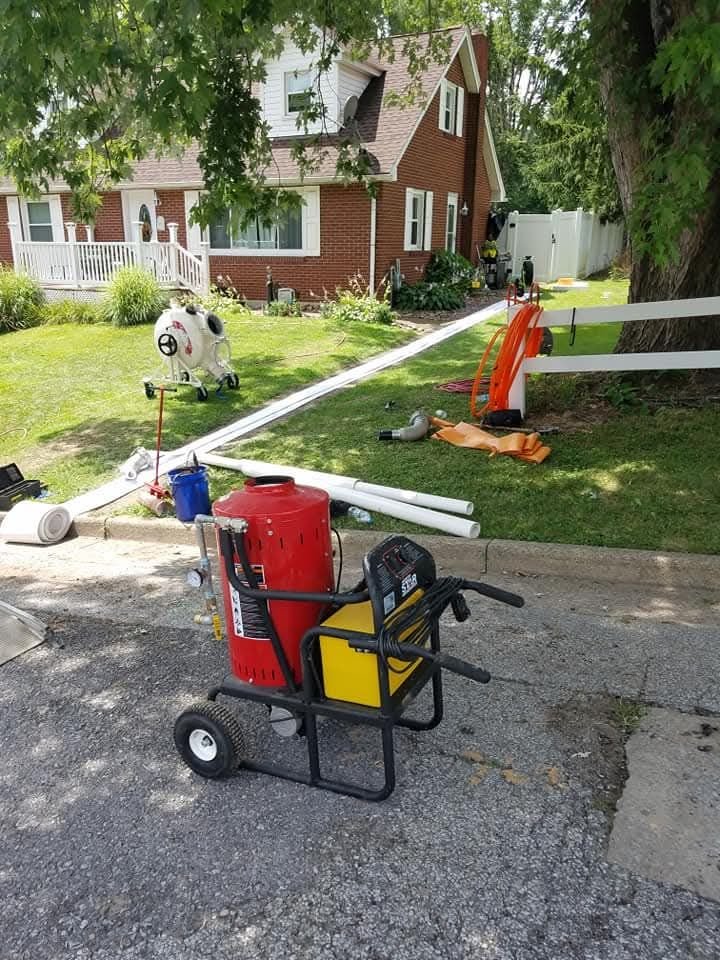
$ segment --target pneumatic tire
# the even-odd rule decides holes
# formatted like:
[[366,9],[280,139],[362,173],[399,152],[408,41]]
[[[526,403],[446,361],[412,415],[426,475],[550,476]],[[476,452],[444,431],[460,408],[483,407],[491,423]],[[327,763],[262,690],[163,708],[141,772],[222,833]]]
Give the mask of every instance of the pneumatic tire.
[[192,705],[177,718],[174,728],[174,741],[181,758],[194,772],[206,778],[213,779],[228,776],[236,771],[244,752],[244,740],[240,726],[234,714],[226,707],[211,701],[201,701]]

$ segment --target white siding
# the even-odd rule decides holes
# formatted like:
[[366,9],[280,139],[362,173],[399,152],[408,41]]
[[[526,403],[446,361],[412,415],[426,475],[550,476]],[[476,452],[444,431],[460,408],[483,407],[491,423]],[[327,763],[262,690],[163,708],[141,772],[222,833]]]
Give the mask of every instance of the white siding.
[[[286,115],[285,86],[285,74],[295,71],[312,70],[315,77],[316,69],[312,63],[312,54],[304,54],[288,40],[281,56],[267,65],[267,74],[263,90],[263,105],[265,120],[270,125],[272,137],[301,135],[305,130],[298,130],[296,123],[296,115]],[[337,129],[336,120],[338,111],[337,80],[337,64],[335,64],[329,74],[325,74],[320,80],[320,92],[328,112],[327,127],[332,131]],[[308,127],[308,133],[320,133],[323,125],[318,122]]]
[[338,66],[339,75],[338,80],[338,108],[337,115],[338,123],[342,125],[342,116],[344,105],[350,96],[355,96],[360,97],[371,79],[367,74],[358,70],[348,63],[340,62]]

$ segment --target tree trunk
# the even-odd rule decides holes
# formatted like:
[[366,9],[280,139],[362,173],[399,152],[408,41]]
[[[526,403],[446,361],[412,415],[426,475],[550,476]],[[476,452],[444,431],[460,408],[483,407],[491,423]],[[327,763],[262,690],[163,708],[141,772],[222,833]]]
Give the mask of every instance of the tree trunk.
[[[634,195],[643,171],[647,169],[650,158],[643,137],[647,123],[656,117],[670,117],[672,137],[681,138],[685,118],[698,106],[691,101],[667,103],[661,100],[657,90],[648,85],[647,95],[629,102],[626,94],[628,78],[647,75],[659,45],[677,20],[689,14],[693,4],[685,0],[628,0],[615,18],[607,19],[606,0],[592,0],[597,42],[606,51],[601,63],[601,88],[608,115],[608,132],[612,157],[626,219],[631,217]],[[706,193],[706,204],[702,213],[682,231],[677,241],[677,260],[660,266],[648,256],[636,257],[630,244],[632,264],[629,303],[681,299],[720,295],[720,176],[719,172],[712,178]],[[709,318],[638,321],[624,324],[616,352],[641,352],[720,349],[720,318]]]

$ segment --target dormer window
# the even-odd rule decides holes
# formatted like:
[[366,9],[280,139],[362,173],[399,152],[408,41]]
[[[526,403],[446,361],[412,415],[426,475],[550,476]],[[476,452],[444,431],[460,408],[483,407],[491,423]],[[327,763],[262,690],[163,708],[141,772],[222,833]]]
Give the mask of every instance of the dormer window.
[[286,114],[290,115],[298,113],[309,105],[312,97],[313,79],[313,74],[311,70],[299,70],[285,73]]
[[442,79],[440,89],[440,103],[439,124],[440,130],[459,136],[463,135],[464,88],[444,79]]

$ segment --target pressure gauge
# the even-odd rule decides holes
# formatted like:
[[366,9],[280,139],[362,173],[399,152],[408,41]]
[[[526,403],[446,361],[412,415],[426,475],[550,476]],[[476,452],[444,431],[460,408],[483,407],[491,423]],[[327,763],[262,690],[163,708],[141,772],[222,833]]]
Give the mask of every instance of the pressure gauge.
[[203,585],[204,579],[203,571],[197,568],[194,568],[187,572],[186,579],[188,585],[194,588],[199,588]]

